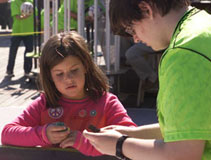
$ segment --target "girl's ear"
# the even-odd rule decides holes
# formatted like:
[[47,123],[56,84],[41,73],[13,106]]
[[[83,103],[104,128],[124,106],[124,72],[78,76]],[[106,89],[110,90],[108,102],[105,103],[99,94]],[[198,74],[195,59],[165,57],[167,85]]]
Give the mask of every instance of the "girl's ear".
[[138,6],[139,6],[139,7],[145,18],[149,18],[152,19],[153,17],[153,13],[154,13],[151,6],[147,3],[145,1],[141,1]]

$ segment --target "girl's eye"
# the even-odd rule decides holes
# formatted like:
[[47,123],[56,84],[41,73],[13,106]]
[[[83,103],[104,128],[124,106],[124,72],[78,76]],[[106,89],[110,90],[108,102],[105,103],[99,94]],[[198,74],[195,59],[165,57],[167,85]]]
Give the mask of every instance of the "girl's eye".
[[71,70],[71,74],[72,72],[73,74],[77,72],[78,70],[78,68]]
[[60,73],[56,74],[57,77],[59,77],[63,76],[63,73]]

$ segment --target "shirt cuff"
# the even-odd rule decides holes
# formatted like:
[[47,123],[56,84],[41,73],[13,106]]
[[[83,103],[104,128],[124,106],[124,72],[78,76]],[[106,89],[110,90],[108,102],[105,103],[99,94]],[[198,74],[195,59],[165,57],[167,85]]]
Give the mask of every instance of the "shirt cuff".
[[42,128],[42,138],[44,142],[48,145],[52,144],[51,143],[48,139],[46,130],[48,125],[49,124],[45,124]]
[[75,142],[73,146],[75,149],[79,149],[81,144],[82,139],[82,135],[80,131],[77,132],[77,133]]

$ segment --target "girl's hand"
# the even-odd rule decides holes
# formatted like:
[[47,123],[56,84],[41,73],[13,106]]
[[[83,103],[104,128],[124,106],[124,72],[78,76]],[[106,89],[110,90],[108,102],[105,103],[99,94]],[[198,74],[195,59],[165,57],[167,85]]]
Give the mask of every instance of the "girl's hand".
[[70,131],[69,135],[67,135],[69,136],[65,138],[67,139],[65,139],[60,143],[60,147],[63,148],[72,147],[74,144],[77,136],[77,132],[79,131]]
[[52,123],[48,125],[46,129],[46,133],[49,141],[53,144],[56,144],[60,143],[69,135],[70,131],[66,126],[59,126],[55,124],[57,123]]

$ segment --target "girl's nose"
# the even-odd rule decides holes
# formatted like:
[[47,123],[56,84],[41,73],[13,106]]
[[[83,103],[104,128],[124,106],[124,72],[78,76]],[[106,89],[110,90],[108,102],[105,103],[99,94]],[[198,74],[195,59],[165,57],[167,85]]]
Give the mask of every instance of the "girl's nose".
[[67,75],[68,79],[73,79],[74,76],[73,76],[72,72],[68,72]]
[[72,80],[73,78],[73,74],[70,72],[69,72],[65,74],[64,79],[65,80]]

